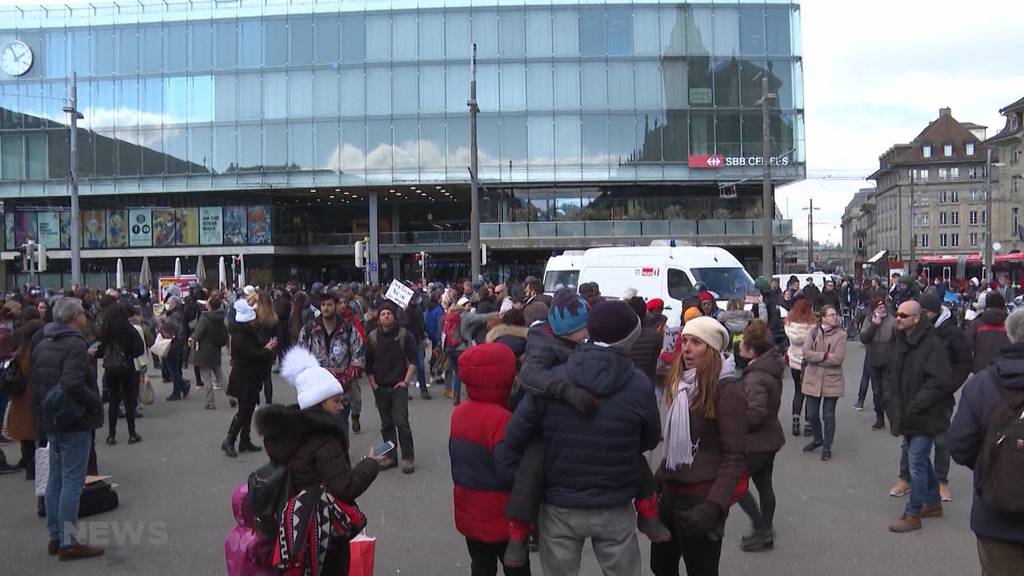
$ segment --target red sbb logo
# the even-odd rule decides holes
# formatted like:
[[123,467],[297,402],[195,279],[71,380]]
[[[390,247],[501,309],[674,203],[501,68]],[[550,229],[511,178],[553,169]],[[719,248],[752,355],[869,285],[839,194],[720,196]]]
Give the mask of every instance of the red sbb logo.
[[721,168],[725,163],[725,158],[721,155],[702,155],[690,155],[688,158],[688,167],[702,169],[716,169]]

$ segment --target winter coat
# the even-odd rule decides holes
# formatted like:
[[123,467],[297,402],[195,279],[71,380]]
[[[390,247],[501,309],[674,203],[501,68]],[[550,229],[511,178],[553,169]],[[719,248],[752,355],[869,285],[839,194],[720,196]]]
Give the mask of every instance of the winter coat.
[[522,357],[526,353],[527,343],[528,328],[520,326],[516,326],[503,324],[499,324],[487,332],[485,339],[486,343],[495,342],[503,344],[511,348],[517,359]]
[[715,419],[708,419],[702,412],[690,410],[689,415],[692,442],[699,444],[693,463],[674,470],[667,469],[663,458],[656,475],[664,490],[673,494],[681,494],[701,497],[717,505],[725,513],[732,505],[735,495],[735,491],[744,471],[748,429],[747,402],[739,383],[732,377],[726,377],[719,380],[720,392]]
[[244,323],[237,323],[232,327],[230,348],[231,354],[231,368],[228,385],[227,395],[241,401],[256,400],[264,382],[265,374],[270,368],[277,353],[267,349],[259,337],[255,320]]
[[822,293],[815,283],[808,283],[802,290],[803,295],[808,298],[814,310],[820,309],[821,304],[821,299]]
[[317,405],[301,411],[297,405],[286,406],[272,404],[257,410],[254,421],[257,431],[263,436],[264,446],[271,461],[288,466],[290,474],[293,493],[323,485],[335,498],[351,504],[369,488],[380,470],[376,459],[365,457],[353,467],[350,462],[348,436],[340,418],[325,411]]
[[235,487],[231,502],[236,525],[224,540],[224,550],[227,576],[275,576],[280,573],[271,566],[275,540],[257,531],[248,497],[248,485],[244,482]]
[[630,354],[636,368],[640,370],[653,383],[657,383],[657,364],[664,345],[664,335],[652,326],[646,325],[642,328],[639,336],[632,346]]
[[[952,321],[950,312],[947,308],[942,307],[939,315],[934,322],[936,333],[945,345],[952,368],[953,379],[958,389],[966,381],[972,370],[972,355],[964,331]],[[953,397],[950,398],[949,408],[953,408]]]
[[[386,331],[383,327],[379,327],[370,333],[365,346],[366,356],[366,373],[374,377],[375,385],[391,387],[404,381],[408,368],[416,365],[416,344],[411,333],[394,323],[390,331]],[[404,344],[399,340],[403,335],[405,339]]]
[[[958,463],[974,470],[993,413],[1003,400],[1001,388],[1020,394],[1024,392],[1024,344],[1015,344],[1006,348],[992,366],[975,375],[963,388],[958,408],[946,436],[946,444],[952,458]],[[975,493],[971,513],[971,529],[979,537],[1024,544],[1024,515],[1005,514],[992,509]]]
[[[463,385],[468,397],[452,413],[450,431],[449,452],[453,482],[454,517],[457,530],[466,537],[482,542],[493,543],[509,541],[509,521],[505,513],[514,479],[516,457],[504,442],[506,427],[512,415],[508,407],[511,379],[506,375],[490,377],[482,372],[475,373],[479,378],[463,378]],[[498,364],[491,364],[490,370],[503,370]],[[497,464],[500,459],[507,467],[500,470]]]
[[[627,353],[619,349],[584,342],[569,357],[566,363],[554,369],[555,373],[598,398],[599,407],[589,420],[584,420],[566,403],[529,394],[519,404],[506,429],[505,442],[514,453],[522,454],[534,438],[543,437],[545,451],[545,501],[555,506],[577,509],[605,508],[630,502],[636,495],[640,480],[641,452],[657,447],[661,437],[660,417],[652,384],[634,365]],[[499,459],[499,467],[507,463]]]
[[172,339],[171,348],[175,350],[181,350],[185,348],[187,344],[186,328],[183,323],[183,312],[181,306],[179,306],[170,311],[165,311],[161,317],[159,331],[164,337]]
[[460,330],[465,345],[469,346],[473,343],[484,343],[487,331],[487,322],[492,318],[496,316],[496,312],[487,314],[472,312],[464,312],[461,319]]
[[566,385],[571,385],[564,373],[552,371],[554,367],[565,363],[576,347],[572,341],[554,335],[546,322],[530,328],[527,335],[526,356],[519,373],[519,380],[530,394],[548,398],[562,398],[562,393]]
[[357,378],[366,366],[364,343],[355,315],[348,308],[351,319],[339,315],[334,333],[328,333],[322,318],[315,318],[301,329],[297,344],[306,347],[317,359],[320,365],[333,373],[349,394],[349,383]]
[[133,329],[127,334],[121,334],[111,335],[101,339],[96,355],[96,359],[103,359],[109,352],[112,345],[121,347],[126,357],[131,363],[130,367],[126,367],[129,371],[136,368],[135,359],[146,354],[147,349],[144,340],[144,335],[137,330]]
[[482,314],[488,314],[498,312],[499,308],[498,304],[493,297],[488,297],[490,298],[479,300],[475,305],[477,313]]
[[827,305],[832,306],[837,312],[841,312],[841,300],[839,291],[834,289],[830,291],[826,290],[822,291],[819,300],[820,303],[819,308]]
[[804,367],[802,365],[803,357],[803,346],[811,329],[816,325],[810,324],[793,323],[787,322],[785,325],[785,331],[790,345],[788,351],[789,363],[790,369],[800,370]]
[[[103,425],[103,405],[96,380],[96,375],[87,351],[85,339],[79,331],[67,324],[52,322],[38,332],[33,340],[32,365],[32,377],[33,387],[32,398],[34,415],[40,414],[42,401],[53,387],[61,386],[66,397],[85,409],[85,414],[76,422],[60,431],[66,432],[95,430]],[[47,420],[41,422],[42,433],[56,432]]]
[[443,325],[444,308],[438,304],[427,310],[424,314],[424,319],[426,334],[435,346],[440,344],[441,332]]
[[415,343],[419,343],[427,338],[426,333],[424,314],[421,304],[411,304],[408,308],[400,311],[399,316],[401,326],[405,328],[413,337]]
[[776,350],[770,350],[764,354],[748,363],[739,384],[746,401],[748,428],[746,440],[748,453],[773,452],[780,450],[785,443],[785,435],[778,418],[782,395],[782,380],[785,369],[784,361]]
[[933,326],[926,320],[920,320],[909,334],[898,331],[894,340],[893,353],[887,368],[886,381],[886,400],[885,411],[889,418],[892,435],[911,436],[921,435],[932,436],[945,431],[949,424],[947,400],[956,389],[945,346],[936,334]]
[[803,346],[803,358],[806,364],[802,377],[801,391],[804,395],[819,398],[838,398],[844,396],[845,387],[843,371],[847,338],[846,333],[841,327],[827,328],[820,324],[811,331]]
[[218,331],[226,331],[224,310],[211,310],[203,313],[200,317],[192,337],[198,344],[198,349],[192,356],[192,360],[195,366],[202,368],[212,368],[221,366],[222,346],[217,345],[215,339]]
[[728,330],[732,336],[739,334],[743,331],[753,318],[753,312],[745,310],[728,310],[720,312],[717,318]]
[[982,311],[966,330],[966,337],[969,348],[973,355],[972,372],[977,373],[993,363],[999,356],[1002,349],[1010,344],[1006,334],[1005,323],[1008,314],[1005,308],[989,308]]
[[15,359],[20,374],[25,384],[25,390],[21,395],[11,398],[8,410],[7,434],[10,438],[21,441],[37,441],[37,424],[33,409],[32,346],[32,337],[45,326],[42,320],[31,320],[20,327],[17,332],[18,349]]
[[877,326],[871,318],[865,319],[859,338],[865,346],[869,362],[872,367],[883,368],[888,364],[891,353],[893,341],[895,337],[895,318],[890,315],[886,315]]
[[762,303],[754,308],[754,316],[760,319],[766,323],[772,336],[776,346],[782,345],[786,340],[786,336],[785,329],[780,310],[780,302],[781,298],[780,294],[774,291],[762,292]]

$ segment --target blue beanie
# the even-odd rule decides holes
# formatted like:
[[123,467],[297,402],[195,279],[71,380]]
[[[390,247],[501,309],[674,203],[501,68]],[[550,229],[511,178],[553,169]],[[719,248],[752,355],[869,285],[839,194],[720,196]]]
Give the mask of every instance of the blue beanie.
[[587,327],[588,306],[583,297],[565,287],[556,292],[551,302],[551,306],[548,315],[548,324],[556,336],[564,336]]

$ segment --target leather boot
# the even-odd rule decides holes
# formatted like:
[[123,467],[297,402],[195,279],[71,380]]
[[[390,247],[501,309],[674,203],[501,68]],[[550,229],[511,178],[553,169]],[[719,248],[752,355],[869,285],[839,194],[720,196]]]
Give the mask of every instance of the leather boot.
[[243,430],[242,429],[238,446],[238,452],[259,452],[263,450],[262,446],[256,445],[251,442],[249,430]]
[[234,458],[237,457],[237,453],[235,449],[235,443],[239,433],[240,427],[237,416],[232,419],[226,439],[222,443],[221,448],[227,456]]
[[885,421],[884,416],[877,416],[875,422],[872,427],[872,430],[882,430],[885,426]]
[[793,416],[792,423],[792,432],[793,436],[799,437],[801,434],[801,430],[800,426],[801,420],[800,416]]

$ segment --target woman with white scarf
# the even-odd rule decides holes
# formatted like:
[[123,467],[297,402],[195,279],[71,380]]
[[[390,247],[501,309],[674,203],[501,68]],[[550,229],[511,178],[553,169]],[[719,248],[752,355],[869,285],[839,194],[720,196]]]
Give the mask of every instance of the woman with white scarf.
[[736,499],[737,488],[744,471],[747,418],[746,401],[736,381],[734,359],[724,354],[731,342],[727,330],[715,319],[701,316],[686,323],[680,337],[681,351],[672,365],[666,382],[665,401],[669,408],[665,428],[665,457],[657,473],[661,488],[660,516],[674,536],[670,542],[652,544],[651,567],[655,576],[678,576],[680,556],[685,563],[688,576],[717,575],[725,523],[729,509]]

